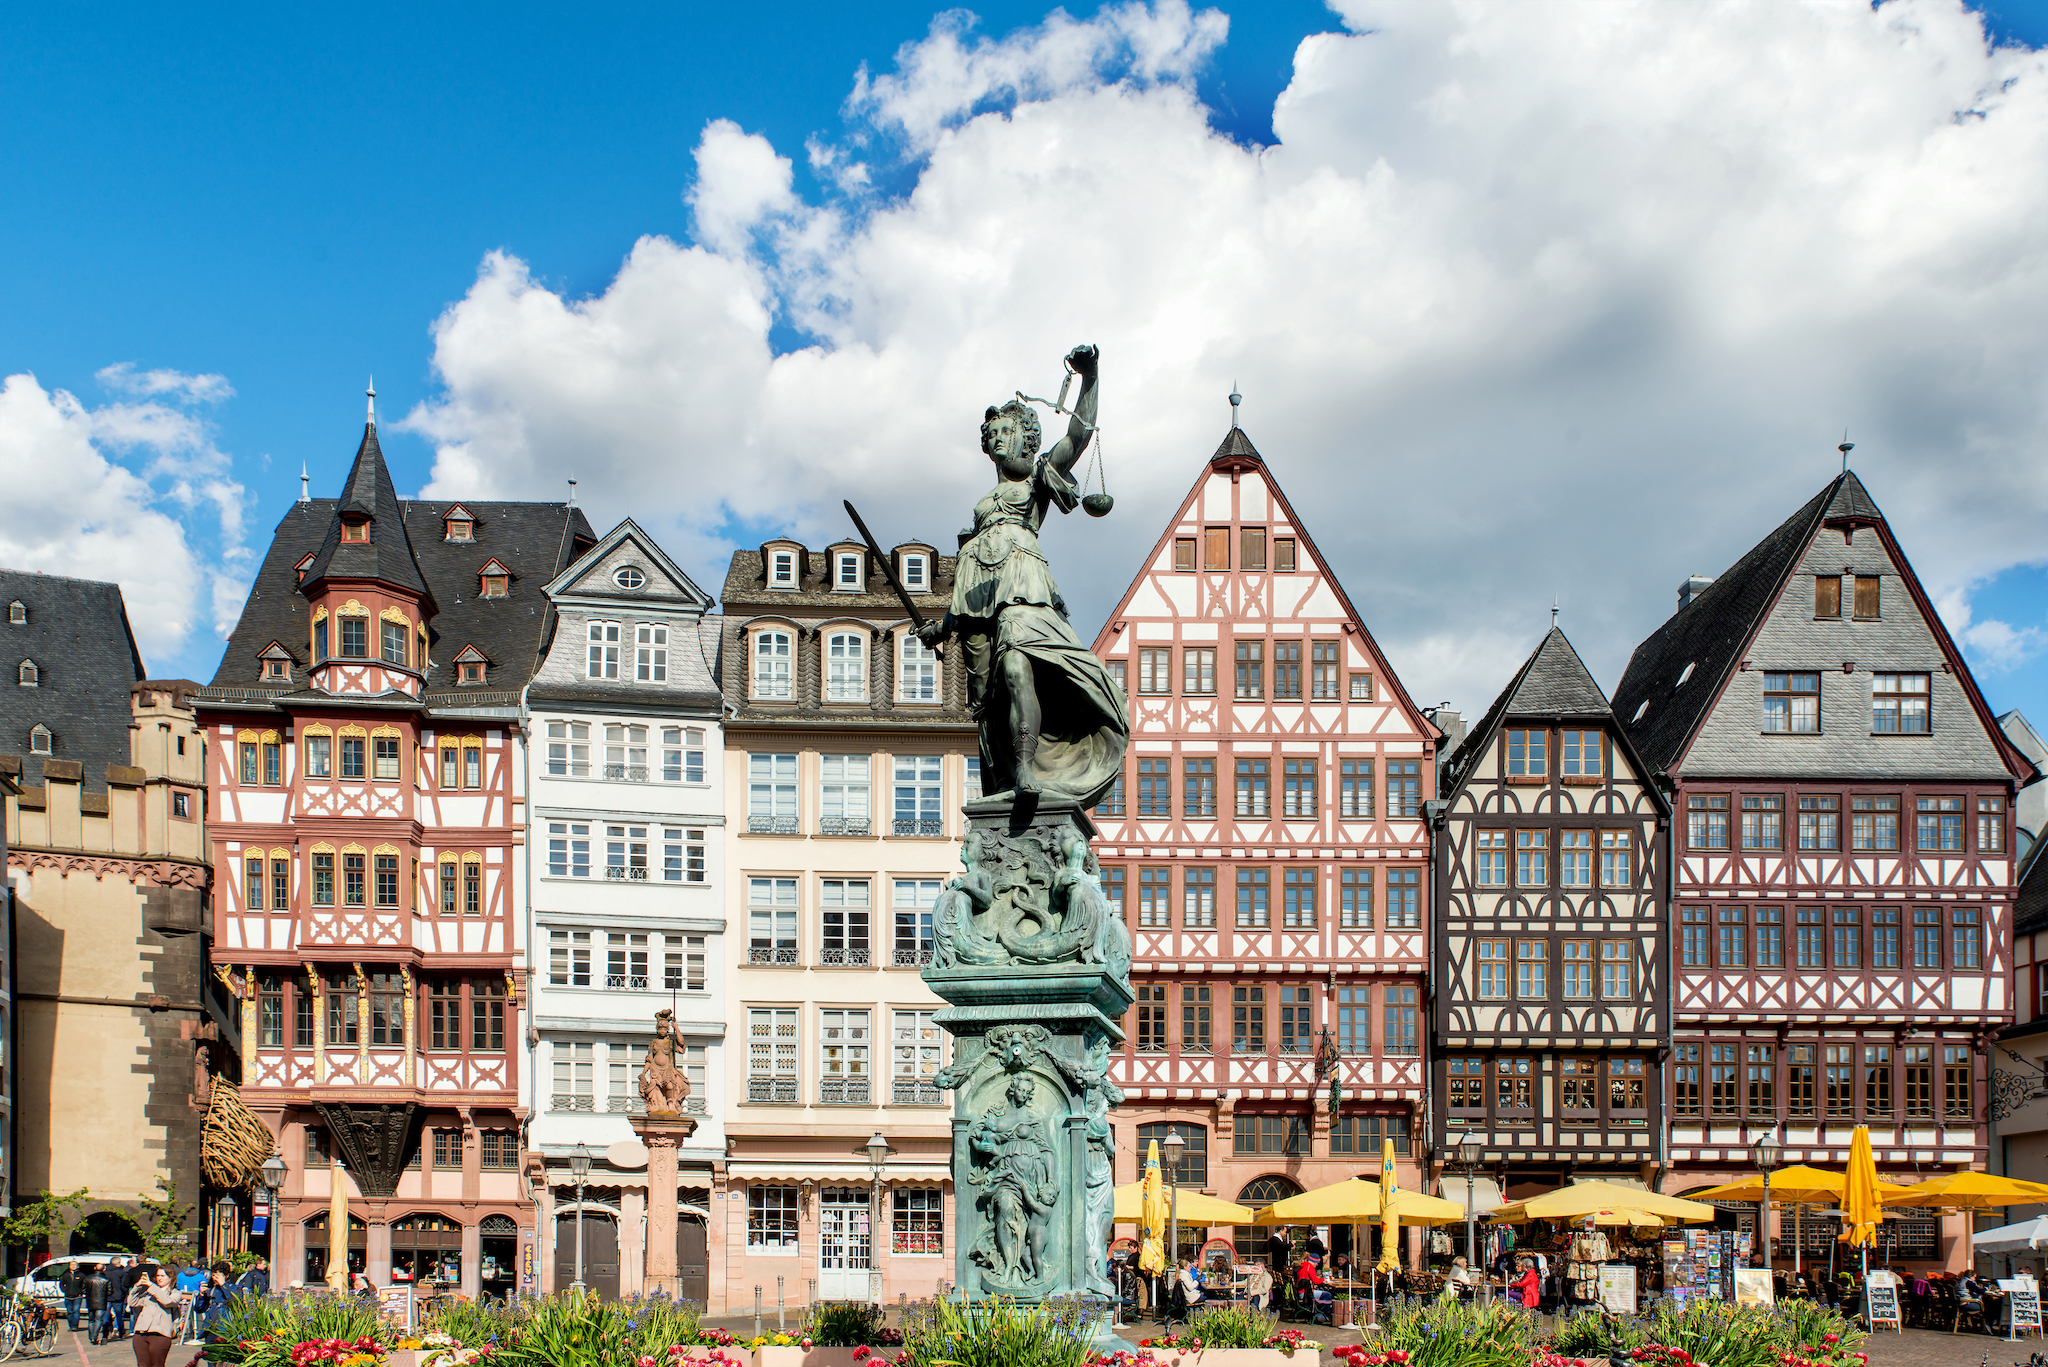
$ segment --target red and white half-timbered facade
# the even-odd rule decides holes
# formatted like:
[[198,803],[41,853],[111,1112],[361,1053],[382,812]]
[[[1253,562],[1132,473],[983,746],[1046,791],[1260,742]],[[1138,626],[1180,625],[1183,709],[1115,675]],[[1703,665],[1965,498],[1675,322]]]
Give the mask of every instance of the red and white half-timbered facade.
[[276,1277],[286,1284],[329,1277],[328,1212],[334,1181],[350,1186],[350,1261],[381,1285],[397,1275],[450,1278],[470,1294],[507,1292],[535,1231],[522,1168],[521,1019],[529,991],[522,938],[525,799],[519,691],[536,664],[552,611],[540,588],[595,541],[579,511],[563,505],[479,504],[442,509],[396,499],[371,419],[340,499],[301,501],[283,518],[213,683],[193,696],[208,734],[209,833],[220,881],[214,901],[214,970],[241,1005],[240,1078],[244,1102],[274,1130],[287,1173],[269,1236]]
[[[1439,734],[1408,698],[1246,434],[1232,425],[1093,646],[1127,690],[1134,729],[1122,781],[1095,812],[1106,888],[1120,901],[1134,938],[1136,1002],[1113,1076],[1127,1097],[1117,1116],[1120,1181],[1135,1180],[1148,1141],[1176,1128],[1187,1143],[1182,1184],[1253,1205],[1376,1167],[1383,1136],[1396,1139],[1404,1183],[1418,1179],[1410,1146],[1422,1137],[1430,873],[1423,803],[1433,798]],[[1332,1069],[1340,1096],[1334,1117],[1329,1102]],[[1247,1249],[1265,1233],[1237,1231]]]

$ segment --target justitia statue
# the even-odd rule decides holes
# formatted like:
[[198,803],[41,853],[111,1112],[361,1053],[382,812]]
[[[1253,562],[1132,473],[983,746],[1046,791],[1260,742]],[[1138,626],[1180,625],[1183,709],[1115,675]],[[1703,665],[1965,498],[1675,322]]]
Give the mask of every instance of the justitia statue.
[[[1003,1295],[1029,1301],[1066,1293],[1111,1294],[1106,1268],[1113,1218],[1114,1127],[1109,1116],[1123,1096],[1108,1074],[1125,1036],[1119,1022],[1131,1004],[1131,937],[1103,888],[1089,812],[1122,774],[1130,727],[1122,690],[1073,631],[1038,537],[1049,507],[1067,513],[1083,501],[1071,473],[1094,435],[1098,400],[1097,352],[1087,345],[1069,352],[1066,366],[1082,382],[1073,409],[1048,404],[1070,418],[1065,435],[1041,458],[1039,418],[1024,397],[985,410],[981,447],[996,467],[996,485],[975,507],[973,528],[962,533],[951,606],[940,622],[919,623],[918,634],[930,646],[957,640],[970,708],[978,723],[984,796],[968,801],[961,875],[948,883],[933,910],[933,955],[923,977],[949,1005],[937,1018],[955,1039],[954,1058],[935,1081],[955,1093],[953,1172],[959,1193],[956,1282],[963,1296]],[[1108,511],[1105,497],[1087,510]]]
[[678,1116],[691,1090],[687,1078],[675,1063],[680,1041],[672,1010],[662,1009],[657,1012],[654,1035],[648,1045],[639,1089],[649,1116]]
[[975,505],[973,529],[962,533],[952,605],[942,620],[922,627],[917,634],[929,646],[957,636],[966,662],[968,704],[979,725],[984,792],[992,796],[1055,794],[1092,807],[1119,775],[1130,728],[1123,693],[1069,625],[1067,611],[1040,546],[1038,534],[1049,506],[1071,513],[1082,497],[1071,473],[1093,436],[1098,400],[1097,351],[1086,345],[1074,348],[1065,359],[1082,383],[1065,435],[1040,460],[1041,424],[1032,406],[1018,398],[987,409],[981,428],[981,448],[996,468],[997,484]]

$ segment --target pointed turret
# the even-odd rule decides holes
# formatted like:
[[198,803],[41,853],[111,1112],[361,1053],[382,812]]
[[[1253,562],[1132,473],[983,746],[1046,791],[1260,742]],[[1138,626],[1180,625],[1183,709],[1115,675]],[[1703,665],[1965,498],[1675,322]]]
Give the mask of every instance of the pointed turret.
[[320,548],[304,576],[300,590],[310,599],[318,597],[327,580],[372,581],[419,596],[431,612],[431,597],[404,526],[401,506],[385,462],[373,417],[368,423]]

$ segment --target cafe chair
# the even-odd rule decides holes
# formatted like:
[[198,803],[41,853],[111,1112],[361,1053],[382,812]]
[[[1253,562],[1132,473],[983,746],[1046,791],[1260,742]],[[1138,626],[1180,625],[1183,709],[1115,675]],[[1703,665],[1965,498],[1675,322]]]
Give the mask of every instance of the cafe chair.
[[1186,1294],[1186,1288],[1175,1275],[1171,1284],[1171,1289],[1166,1306],[1166,1313],[1161,1325],[1168,1326],[1176,1322],[1185,1324],[1189,1317],[1189,1306]]
[[1982,1300],[1965,1300],[1958,1296],[1953,1299],[1950,1334],[1955,1334],[1967,1323],[1976,1331],[1987,1332]]

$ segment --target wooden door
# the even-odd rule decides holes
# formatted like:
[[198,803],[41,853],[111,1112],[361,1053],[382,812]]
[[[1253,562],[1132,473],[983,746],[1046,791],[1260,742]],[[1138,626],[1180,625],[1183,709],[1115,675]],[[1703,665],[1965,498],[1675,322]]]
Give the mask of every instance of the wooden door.
[[[581,1217],[583,1224],[583,1283],[590,1290],[605,1298],[616,1298],[619,1293],[619,1271],[617,1229],[612,1215],[600,1212],[586,1212]],[[577,1227],[575,1214],[562,1214],[557,1217],[555,1270],[557,1289],[566,1289],[576,1281]]]
[[703,1304],[708,1296],[708,1231],[704,1220],[696,1217],[680,1217],[677,1227],[677,1265],[680,1297]]

